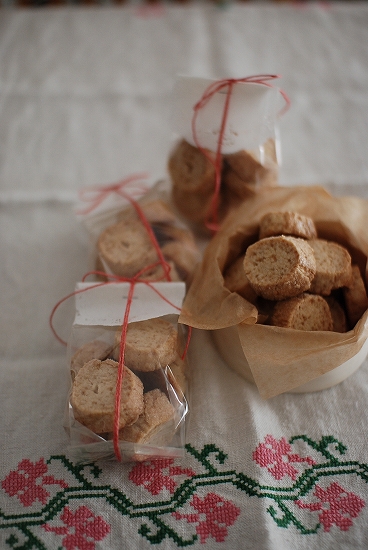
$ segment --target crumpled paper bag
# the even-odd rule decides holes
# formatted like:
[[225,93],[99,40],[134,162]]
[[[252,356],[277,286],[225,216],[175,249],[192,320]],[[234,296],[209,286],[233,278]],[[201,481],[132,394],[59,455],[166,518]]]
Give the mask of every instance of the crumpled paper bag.
[[368,336],[368,312],[367,310],[353,329],[345,333],[315,331],[311,332],[257,324],[258,309],[238,294],[230,292],[224,285],[223,272],[252,243],[257,240],[259,223],[264,214],[271,211],[294,211],[311,217],[315,222],[319,237],[340,243],[348,249],[352,257],[352,263],[356,263],[367,281],[368,233],[366,228],[368,217],[368,201],[355,197],[333,197],[321,186],[291,188],[279,187],[265,190],[245,202],[227,217],[219,231],[206,248],[202,262],[198,267],[191,286],[184,301],[179,322],[201,329],[217,330],[222,328],[236,326],[243,352],[261,396],[267,398],[289,391],[316,378],[340,365],[358,353]]

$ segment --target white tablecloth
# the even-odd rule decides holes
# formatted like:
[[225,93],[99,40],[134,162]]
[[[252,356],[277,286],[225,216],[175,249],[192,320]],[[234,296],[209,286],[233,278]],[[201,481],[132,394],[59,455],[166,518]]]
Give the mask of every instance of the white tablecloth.
[[[350,2],[288,5],[248,4],[207,5],[110,8],[47,9],[0,12],[0,258],[1,287],[0,328],[1,447],[0,476],[0,548],[74,549],[171,548],[181,547],[271,550],[334,548],[366,549],[368,545],[367,361],[350,379],[327,391],[303,395],[285,394],[264,402],[255,388],[229,369],[219,356],[208,333],[195,331],[191,344],[191,412],[184,460],[142,465],[110,463],[84,467],[71,463],[67,454],[68,440],[61,423],[69,385],[65,350],[53,336],[47,323],[54,304],[72,290],[88,268],[90,242],[75,219],[74,206],[79,188],[114,182],[131,173],[148,171],[153,181],[166,176],[166,161],[172,142],[170,123],[171,90],[177,74],[222,78],[264,73],[282,74],[280,83],[291,99],[291,108],[279,123],[283,160],[279,182],[286,186],[321,184],[337,195],[352,194],[368,198],[367,130],[368,126],[368,4]],[[72,304],[58,311],[57,328],[67,336],[72,317]]]

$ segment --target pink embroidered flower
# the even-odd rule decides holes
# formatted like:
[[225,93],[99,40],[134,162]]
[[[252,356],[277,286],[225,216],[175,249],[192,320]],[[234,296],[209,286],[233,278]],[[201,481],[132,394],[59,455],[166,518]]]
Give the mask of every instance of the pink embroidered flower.
[[351,518],[356,518],[365,505],[365,501],[358,496],[351,492],[348,492],[336,482],[332,482],[326,490],[316,484],[314,494],[319,500],[318,502],[308,503],[304,503],[298,499],[295,503],[301,508],[306,508],[315,511],[320,511],[319,520],[323,526],[325,531],[330,531],[331,526],[335,524],[343,531],[347,531],[351,527],[353,523]]
[[46,475],[48,468],[42,457],[39,461],[33,463],[28,459],[22,460],[18,465],[17,470],[11,471],[1,484],[2,488],[7,492],[9,496],[16,496],[25,507],[32,505],[37,500],[44,504],[46,503],[50,494],[42,485],[49,485],[56,484],[64,488],[68,485],[62,480],[55,479],[52,475]]
[[132,469],[129,475],[129,479],[138,486],[141,485],[145,487],[152,495],[158,495],[164,488],[168,489],[170,493],[174,493],[177,483],[173,478],[174,476],[185,475],[189,477],[195,475],[195,472],[188,468],[183,469],[183,468],[176,466],[172,466],[174,459],[159,459],[136,464]]
[[280,440],[276,440],[272,435],[267,435],[265,438],[264,443],[260,443],[253,453],[253,460],[258,463],[261,467],[265,467],[272,474],[275,479],[279,480],[288,475],[293,480],[297,478],[298,470],[290,463],[300,463],[305,462],[312,466],[316,462],[310,457],[302,457],[297,454],[291,452],[292,450],[291,446],[283,436]]
[[101,516],[95,516],[91,510],[85,506],[81,506],[73,513],[67,505],[62,512],[61,519],[65,526],[55,527],[45,524],[42,526],[46,532],[53,532],[58,535],[64,535],[62,543],[66,550],[94,550],[96,542],[102,540],[110,531],[110,527]]
[[214,493],[209,493],[202,499],[195,495],[190,503],[197,512],[192,514],[182,514],[175,512],[172,514],[177,520],[186,519],[188,523],[197,523],[196,532],[199,535],[201,543],[205,543],[210,536],[218,542],[223,542],[228,534],[228,527],[234,524],[240,513],[240,509],[235,506],[232,502],[224,499]]

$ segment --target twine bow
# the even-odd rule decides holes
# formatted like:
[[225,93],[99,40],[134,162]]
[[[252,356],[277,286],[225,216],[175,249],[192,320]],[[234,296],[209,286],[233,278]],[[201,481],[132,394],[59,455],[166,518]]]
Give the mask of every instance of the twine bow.
[[[134,196],[140,197],[149,190],[146,184],[137,185],[137,182],[140,182],[149,176],[145,173],[137,173],[129,176],[117,183],[104,186],[93,186],[81,189],[79,194],[81,200],[90,204],[84,209],[77,210],[77,214],[86,215],[92,212],[105,200],[112,194],[116,194],[124,198],[135,210],[140,220],[144,226],[155,249],[159,260],[164,272],[164,276],[167,281],[171,281],[170,271],[171,271],[170,265],[166,262],[153,230],[145,215],[143,210],[139,203],[135,200]],[[127,189],[132,182],[134,185],[128,192]]]
[[[202,96],[193,108],[194,111],[191,123],[193,139],[197,147],[215,168],[215,182],[214,193],[211,201],[209,214],[206,221],[206,225],[213,233],[219,230],[218,215],[219,202],[221,183],[221,154],[225,131],[228,117],[230,102],[234,85],[241,83],[249,83],[260,84],[272,88],[274,87],[272,81],[280,77],[279,75],[269,74],[260,74],[237,79],[223,79],[212,83],[207,87]],[[198,137],[196,125],[199,112],[206,106],[213,96],[226,89],[226,95],[223,112],[222,112],[220,128],[217,144],[215,158],[209,154],[207,150],[200,145]],[[280,89],[279,91],[285,101],[285,105],[279,113],[279,117],[290,107],[290,100],[284,91]]]
[[89,205],[76,211],[78,215],[86,215],[92,212],[110,196],[110,195],[115,194],[124,198],[127,202],[131,202],[135,198],[139,198],[148,191],[148,186],[144,182],[148,177],[148,173],[136,173],[138,174],[133,174],[116,183],[103,186],[99,185],[82,188],[79,192],[79,197],[81,201],[86,203]]

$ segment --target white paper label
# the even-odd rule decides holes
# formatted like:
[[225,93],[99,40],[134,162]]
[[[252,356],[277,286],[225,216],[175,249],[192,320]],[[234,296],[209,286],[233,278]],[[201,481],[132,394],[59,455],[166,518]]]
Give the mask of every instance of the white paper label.
[[[75,294],[76,311],[74,324],[83,325],[120,326],[123,322],[126,309],[130,283],[109,283],[98,286],[94,283],[77,283],[76,291],[84,290]],[[170,314],[179,314],[185,294],[185,282],[156,282],[149,285],[142,283],[135,284],[134,292],[129,315],[129,322],[138,321]]]
[[[276,119],[279,106],[279,92],[277,88],[255,83],[237,83],[233,85],[224,135],[221,149],[224,154],[237,152],[242,149],[251,150],[255,149],[261,145],[268,139],[274,136]],[[192,134],[192,121],[194,113],[194,106],[201,98],[206,89],[215,81],[207,79],[194,77],[179,77],[173,90],[173,108],[172,119],[173,131],[192,145],[196,145]],[[220,129],[228,87],[212,96],[205,106],[200,109],[196,120],[196,135],[200,146],[213,151],[217,151]]]

